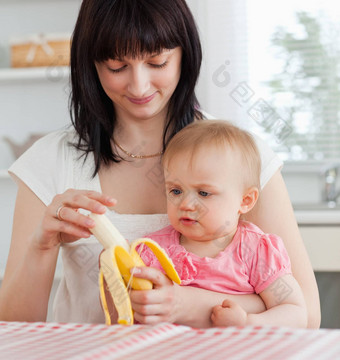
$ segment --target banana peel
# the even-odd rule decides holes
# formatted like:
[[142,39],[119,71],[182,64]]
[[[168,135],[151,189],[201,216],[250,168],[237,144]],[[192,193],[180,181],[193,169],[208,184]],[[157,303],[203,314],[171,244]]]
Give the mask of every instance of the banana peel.
[[92,213],[88,216],[93,219],[96,225],[90,230],[100,243],[103,245],[104,249],[100,256],[99,284],[101,301],[105,317],[106,324],[111,326],[111,318],[105,294],[105,281],[118,315],[118,323],[125,325],[133,325],[133,313],[129,293],[130,288],[137,290],[149,290],[153,288],[153,284],[149,280],[133,277],[130,270],[136,267],[141,267],[145,265],[136,248],[141,244],[148,246],[157,258],[169,278],[176,283],[180,284],[181,280],[171,260],[163,249],[154,241],[148,238],[144,238],[136,239],[130,246],[126,240],[106,216]]

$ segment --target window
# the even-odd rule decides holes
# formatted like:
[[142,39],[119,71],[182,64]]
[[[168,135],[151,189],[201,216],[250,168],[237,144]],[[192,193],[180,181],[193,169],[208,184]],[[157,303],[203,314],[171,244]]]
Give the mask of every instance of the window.
[[340,15],[340,6],[337,2],[326,0],[321,1],[289,0],[278,2],[267,0],[247,1],[247,5],[249,61],[249,84],[255,89],[262,101],[258,105],[256,127],[253,123],[253,129],[264,134],[273,147],[284,160],[301,161],[340,160]]
[[285,161],[311,161],[340,160],[340,3],[332,0],[315,1],[307,0],[287,0],[283,2],[268,0],[188,0],[199,25],[204,51],[204,61],[197,95],[204,110],[218,118],[230,119],[260,135]]

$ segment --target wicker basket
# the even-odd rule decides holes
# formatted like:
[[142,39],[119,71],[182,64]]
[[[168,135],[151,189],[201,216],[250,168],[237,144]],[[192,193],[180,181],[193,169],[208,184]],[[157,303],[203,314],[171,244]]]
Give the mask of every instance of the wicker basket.
[[13,38],[10,40],[11,66],[15,68],[24,67],[56,66],[68,66],[70,61],[70,34],[35,34],[19,38]]

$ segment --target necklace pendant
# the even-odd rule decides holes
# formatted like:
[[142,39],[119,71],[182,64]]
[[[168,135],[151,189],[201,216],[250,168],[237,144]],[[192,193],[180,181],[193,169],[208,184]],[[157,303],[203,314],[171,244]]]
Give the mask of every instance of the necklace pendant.
[[147,155],[142,155],[132,154],[120,146],[117,142],[113,140],[114,144],[122,151],[128,156],[135,159],[137,158],[140,159],[144,159],[156,157],[161,156],[163,153],[163,151],[158,152],[158,153]]

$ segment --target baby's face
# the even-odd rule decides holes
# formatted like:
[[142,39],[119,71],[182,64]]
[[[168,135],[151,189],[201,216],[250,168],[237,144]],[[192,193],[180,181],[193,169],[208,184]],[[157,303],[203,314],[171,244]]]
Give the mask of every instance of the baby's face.
[[196,152],[192,158],[190,152],[181,153],[172,158],[165,166],[165,178],[169,220],[176,230],[189,240],[202,241],[215,240],[232,234],[236,229],[238,222],[244,190],[241,161],[240,157],[235,151],[204,147]]

